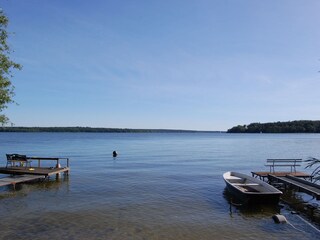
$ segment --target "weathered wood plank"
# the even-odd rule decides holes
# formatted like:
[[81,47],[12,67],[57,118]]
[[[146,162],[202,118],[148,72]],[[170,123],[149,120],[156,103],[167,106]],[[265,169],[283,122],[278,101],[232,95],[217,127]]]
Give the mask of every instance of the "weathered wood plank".
[[67,173],[71,170],[70,169],[69,167],[61,168],[40,168],[36,167],[32,168],[20,167],[10,167],[10,168],[8,168],[4,167],[0,168],[0,173],[5,174],[12,174],[17,175],[22,174],[35,175],[41,175],[48,176],[65,172]]
[[260,178],[258,179],[264,180],[268,178],[268,175],[272,174],[273,175],[279,177],[284,177],[288,175],[294,176],[299,178],[308,179],[312,179],[312,176],[310,174],[302,172],[270,172],[264,171],[262,172],[251,172],[253,177]]
[[290,176],[278,177],[273,175],[269,175],[272,179],[285,184],[293,187],[297,189],[300,191],[304,192],[313,196],[318,200],[320,199],[320,186],[310,182]]
[[10,177],[0,178],[0,186],[14,185],[18,183],[26,182],[31,181],[38,179],[42,179],[46,177],[44,176],[26,175],[18,175],[16,176]]
[[307,173],[301,172],[274,172],[270,173],[269,171],[263,171],[259,172],[251,172],[253,176],[264,177],[268,177],[269,174],[271,174],[275,176],[281,177],[282,176],[291,175],[296,177],[307,178],[311,177],[311,175]]

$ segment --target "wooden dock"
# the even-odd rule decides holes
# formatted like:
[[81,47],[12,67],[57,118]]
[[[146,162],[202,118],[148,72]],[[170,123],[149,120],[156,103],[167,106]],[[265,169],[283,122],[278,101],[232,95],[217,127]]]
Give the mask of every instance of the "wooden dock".
[[[64,173],[68,174],[70,170],[69,163],[69,158],[63,158],[41,157],[28,157],[24,155],[19,155],[21,156],[25,156],[24,159],[7,159],[10,163],[9,165],[7,161],[7,166],[5,167],[0,167],[0,173],[4,174],[19,175],[25,174],[32,175],[42,175],[46,177],[50,176],[55,174]],[[43,162],[51,162],[50,167],[45,167],[41,166],[42,161]],[[38,162],[37,167],[30,166],[32,161],[36,161]],[[66,163],[65,167],[61,167],[61,164],[60,164],[63,159]],[[27,160],[28,160],[29,166],[27,166],[26,161]],[[21,164],[17,165],[15,164],[16,162]],[[13,154],[16,155],[18,154]]]
[[[302,172],[296,171],[296,167],[301,166],[302,160],[303,159],[280,159],[276,158],[278,159],[267,159],[266,162],[265,166],[269,167],[270,171],[251,172],[253,177],[259,178],[261,180],[266,181],[264,180],[269,178],[268,177],[271,173],[273,176],[280,177],[284,177],[288,175],[289,175],[300,178],[312,180],[312,176],[306,173]],[[290,172],[288,171],[277,171],[274,169],[283,168],[281,167],[289,168],[290,166]]]
[[265,171],[263,172],[251,172],[252,176],[260,179],[261,180],[266,181],[264,180],[268,179],[268,176],[271,175],[278,177],[284,177],[289,175],[292,176],[299,178],[308,179],[312,179],[312,176],[309,174],[302,172],[271,172]]
[[[8,177],[0,178],[0,187],[3,186],[11,185],[15,186],[15,184],[20,183],[26,182],[38,179],[46,178],[56,174],[58,178],[60,173],[64,173],[64,174],[68,175],[70,170],[69,163],[69,158],[62,158],[40,157],[27,157],[24,155],[19,155],[25,158],[17,159],[9,158],[7,153],[7,163],[6,167],[0,167],[0,174],[6,174],[11,175]],[[37,161],[37,167],[31,166],[32,161]],[[67,164],[62,168],[60,163],[64,160]],[[41,163],[44,161],[48,162],[45,164],[48,167],[41,166]],[[19,154],[10,154],[15,156]],[[51,165],[49,162],[52,162]]]
[[49,167],[51,168],[35,167],[27,167],[29,168],[23,167],[1,167],[0,169],[0,173],[4,174],[19,175],[25,175],[23,174],[32,175],[39,175],[47,177],[55,174],[64,173],[68,174],[70,170],[70,167],[58,168]]
[[8,177],[2,178],[0,178],[0,187],[4,186],[13,185],[14,189],[17,183],[27,182],[45,178],[45,176],[27,175],[17,175],[15,176]]
[[304,180],[300,178],[288,175],[286,176],[277,176],[270,174],[269,177],[272,182],[278,182],[283,183],[285,186],[289,186],[298,190],[299,191],[304,192],[313,196],[318,200],[320,200],[320,185]]

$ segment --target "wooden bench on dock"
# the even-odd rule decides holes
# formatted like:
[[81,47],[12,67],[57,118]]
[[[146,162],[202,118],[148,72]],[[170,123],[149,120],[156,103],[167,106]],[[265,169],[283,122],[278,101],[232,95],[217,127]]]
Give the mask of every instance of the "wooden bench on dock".
[[[312,179],[312,177],[310,174],[298,171],[296,171],[296,167],[301,166],[301,165],[303,161],[302,159],[267,159],[266,162],[265,166],[270,167],[269,171],[258,171],[260,172],[253,171],[251,172],[253,177],[257,177],[264,181],[269,177],[267,176],[271,174],[278,177],[283,177],[289,175],[291,175],[299,178],[308,179]],[[276,171],[276,167],[277,169],[279,167],[285,167],[289,168],[290,166],[290,171],[286,171],[280,170],[282,171]]]
[[6,168],[7,167],[9,166],[12,167],[16,166],[17,163],[19,167],[23,167],[23,166],[27,168],[27,167],[31,167],[31,161],[27,159],[27,157],[26,155],[16,154],[6,154],[7,160]]
[[290,172],[296,172],[296,168],[297,166],[301,166],[302,160],[303,159],[267,159],[267,163],[264,165],[270,167],[270,172],[275,172],[275,167],[290,167]]

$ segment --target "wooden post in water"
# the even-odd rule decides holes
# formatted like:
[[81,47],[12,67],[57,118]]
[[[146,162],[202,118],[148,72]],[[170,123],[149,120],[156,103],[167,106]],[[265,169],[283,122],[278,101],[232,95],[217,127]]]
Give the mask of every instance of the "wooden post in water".
[[67,165],[68,171],[65,172],[66,175],[69,175],[69,158],[67,158]]

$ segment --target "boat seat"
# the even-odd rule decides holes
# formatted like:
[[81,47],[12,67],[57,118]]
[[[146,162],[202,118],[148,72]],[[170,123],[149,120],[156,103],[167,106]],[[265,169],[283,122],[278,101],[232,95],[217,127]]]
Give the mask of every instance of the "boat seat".
[[232,185],[239,186],[257,186],[261,184],[256,183],[235,183]]
[[230,176],[227,180],[231,183],[240,183],[238,184],[243,183],[241,184],[245,183],[246,179],[247,178],[241,178],[233,176]]

